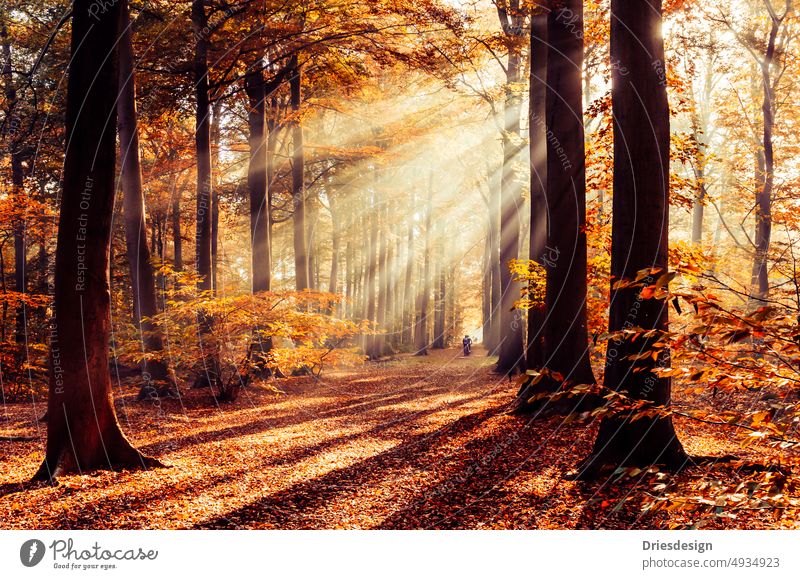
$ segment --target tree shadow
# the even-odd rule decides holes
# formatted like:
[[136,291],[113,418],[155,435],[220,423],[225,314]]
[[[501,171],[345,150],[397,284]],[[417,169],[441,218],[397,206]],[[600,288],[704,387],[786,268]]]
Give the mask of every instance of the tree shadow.
[[318,528],[314,520],[314,510],[325,505],[343,494],[352,494],[390,476],[393,471],[400,467],[422,468],[426,456],[435,452],[435,446],[442,438],[451,436],[453,428],[463,432],[474,430],[484,422],[500,412],[501,408],[490,408],[477,413],[467,415],[432,432],[414,435],[395,447],[346,467],[334,470],[320,477],[298,483],[287,489],[261,498],[242,507],[234,509],[222,515],[195,525],[194,529],[273,528],[291,529]]

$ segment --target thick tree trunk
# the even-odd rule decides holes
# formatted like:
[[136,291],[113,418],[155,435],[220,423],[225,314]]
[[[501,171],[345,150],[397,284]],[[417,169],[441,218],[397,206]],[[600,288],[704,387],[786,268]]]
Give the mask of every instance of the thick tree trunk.
[[88,470],[158,466],[157,461],[142,454],[129,442],[122,432],[115,413],[109,370],[110,311],[109,260],[115,185],[115,161],[116,95],[118,86],[117,45],[121,6],[120,2],[107,6],[98,23],[90,14],[90,0],[76,0],[73,6],[71,57],[69,66],[65,133],[70,136],[65,156],[55,267],[55,316],[51,331],[51,375],[48,403],[48,433],[45,459],[34,478],[38,480],[51,480],[63,472],[84,472]]
[[[612,69],[612,100],[614,123],[614,182],[611,271],[612,283],[634,279],[639,271],[649,269],[655,271],[643,281],[652,286],[668,270],[669,180],[669,110],[663,66],[652,65],[664,62],[661,0],[643,0],[635,3],[628,0],[611,0],[611,60],[619,65]],[[668,307],[665,301],[643,295],[639,287],[615,288],[612,284],[609,330],[618,336],[609,341],[606,360],[605,385],[634,400],[641,400],[662,407],[670,404],[670,378],[658,378],[654,370],[669,367],[669,350],[661,348],[656,362],[651,355],[637,361],[630,358],[661,347],[656,344],[668,330]],[[669,468],[682,468],[687,458],[669,417],[650,417],[631,420],[632,411],[602,419],[593,454],[581,464],[579,476],[584,479],[597,476],[604,467],[665,465]],[[657,335],[651,338],[637,337],[619,333],[632,327],[657,330]]]
[[270,207],[268,202],[267,143],[265,108],[265,85],[262,71],[248,73],[245,79],[245,86],[249,101],[248,121],[249,131],[249,145],[250,155],[248,167],[248,181],[252,254],[251,264],[252,274],[252,293],[271,291],[271,268]]
[[290,78],[290,90],[292,112],[295,118],[291,121],[293,146],[292,167],[293,225],[293,232],[295,259],[295,268],[296,290],[301,291],[310,288],[310,279],[305,212],[306,207],[304,178],[305,160],[303,137],[303,129],[300,119],[296,117],[299,113],[301,102],[301,93],[302,71],[299,65],[296,53],[291,59],[292,72]]
[[131,33],[127,2],[123,2],[119,49],[119,97],[117,103],[121,166],[121,176],[127,257],[129,262],[133,304],[133,321],[138,330],[143,355],[142,368],[142,386],[139,399],[176,395],[177,384],[164,356],[163,339],[160,329],[152,320],[158,312],[155,274],[147,244],[144,194],[142,186],[136,104],[135,79]]
[[590,362],[586,304],[587,294],[587,260],[584,131],[582,101],[583,36],[574,30],[583,31],[583,6],[581,0],[566,0],[562,8],[550,13],[548,19],[547,94],[546,101],[547,182],[546,195],[547,217],[547,239],[545,251],[538,259],[547,270],[545,338],[546,351],[545,368],[562,376],[565,384],[595,384]]

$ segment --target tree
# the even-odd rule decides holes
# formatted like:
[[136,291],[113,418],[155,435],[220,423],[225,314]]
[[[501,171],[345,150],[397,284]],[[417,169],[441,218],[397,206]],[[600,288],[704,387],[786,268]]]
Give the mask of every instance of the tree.
[[127,256],[129,263],[133,303],[133,321],[139,332],[142,349],[142,371],[143,383],[139,398],[175,395],[177,384],[164,358],[163,337],[160,329],[152,320],[158,312],[154,271],[147,242],[147,230],[145,220],[145,205],[142,185],[136,105],[135,101],[136,95],[130,20],[127,2],[123,0],[119,50],[119,98],[117,102],[121,166],[121,175]]
[[212,290],[212,201],[211,135],[210,122],[211,112],[209,96],[208,43],[208,19],[205,9],[206,0],[193,0],[191,8],[192,29],[195,41],[195,47],[193,67],[195,87],[196,106],[195,115],[195,140],[197,168],[196,235],[196,268],[198,275],[198,290]]
[[[668,330],[668,304],[656,295],[653,288],[668,282],[668,225],[670,124],[664,67],[664,47],[662,35],[662,0],[646,0],[636,3],[625,0],[612,0],[611,13],[612,98],[614,139],[614,183],[611,266],[612,286],[609,325],[610,338],[606,355],[605,387],[620,393],[628,399],[661,408],[670,405],[671,378],[658,376],[657,371],[669,366],[669,350],[661,344]],[[634,409],[603,417],[592,454],[579,467],[577,476],[584,479],[596,476],[606,467],[664,465],[670,468],[681,468],[688,459],[675,432],[671,417],[659,411],[641,417]],[[641,275],[642,284],[629,283]]]
[[[529,135],[531,178],[531,202],[529,256],[530,261],[542,266],[547,240],[547,184],[548,156],[546,120],[548,52],[548,13],[542,6],[535,6],[531,15],[530,50],[531,58],[529,108]],[[526,365],[531,370],[542,369],[545,365],[544,325],[546,313],[544,304],[533,304],[528,313]]]
[[111,4],[96,23],[89,0],[75,0],[72,14],[72,53],[69,68],[66,114],[67,141],[55,267],[55,315],[51,332],[51,374],[48,403],[48,428],[45,458],[34,479],[51,480],[61,473],[103,469],[159,466],[158,461],[139,452],[122,433],[113,404],[108,355],[110,332],[109,254],[114,201],[116,102],[118,84],[117,41],[122,8],[120,3]]
[[293,151],[292,164],[293,231],[294,239],[296,288],[300,291],[310,288],[308,249],[307,245],[305,215],[306,210],[305,187],[305,156],[303,140],[303,127],[299,117],[301,101],[302,68],[298,62],[297,54],[295,52],[290,58],[292,72],[290,78],[291,104],[293,117],[291,122],[292,132],[292,147]]
[[526,17],[519,0],[498,0],[495,4],[508,47],[508,57],[505,69],[506,74],[504,112],[504,123],[502,140],[503,160],[500,193],[500,244],[499,251],[501,291],[500,308],[499,353],[497,371],[504,374],[514,374],[522,369],[525,361],[523,340],[524,326],[523,311],[515,306],[522,289],[510,270],[511,262],[519,258],[520,227],[520,212],[522,205],[522,192],[514,165],[523,147],[520,131],[520,110],[522,98],[520,87],[523,65],[521,41],[524,37]]

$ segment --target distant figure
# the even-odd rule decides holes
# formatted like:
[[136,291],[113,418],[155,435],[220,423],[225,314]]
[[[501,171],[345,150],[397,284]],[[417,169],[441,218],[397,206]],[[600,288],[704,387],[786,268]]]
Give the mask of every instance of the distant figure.
[[462,341],[463,347],[464,356],[469,356],[471,352],[471,346],[472,342],[471,338],[467,335],[466,334]]

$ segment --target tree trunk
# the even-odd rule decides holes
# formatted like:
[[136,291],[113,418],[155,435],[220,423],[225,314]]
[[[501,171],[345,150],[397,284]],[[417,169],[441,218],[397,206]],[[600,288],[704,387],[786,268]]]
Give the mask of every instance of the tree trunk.
[[262,71],[248,73],[245,79],[245,86],[249,101],[248,121],[250,157],[248,167],[248,181],[252,254],[251,264],[252,272],[252,290],[254,294],[271,290],[271,268],[270,208],[268,203],[267,142],[265,107],[265,85]]
[[297,116],[301,105],[301,93],[302,71],[298,63],[296,53],[291,58],[291,66],[293,70],[290,77],[291,104],[293,117],[291,122],[293,146],[292,167],[293,225],[296,289],[300,291],[310,288],[308,252],[306,234],[305,212],[306,208],[304,174],[305,161],[303,137],[303,128],[300,120]]
[[158,461],[141,454],[122,433],[115,413],[109,370],[110,311],[109,264],[115,185],[115,161],[116,95],[118,87],[117,44],[121,10],[120,2],[107,6],[98,23],[91,15],[90,0],[76,0],[73,6],[71,56],[69,67],[66,113],[66,134],[71,135],[65,156],[55,267],[55,317],[51,332],[51,374],[48,403],[48,432],[45,458],[34,479],[51,480],[62,473],[92,470],[159,466]]
[[443,262],[444,258],[443,241],[441,233],[441,227],[439,225],[437,237],[438,247],[434,278],[436,285],[436,291],[434,321],[434,338],[432,344],[432,349],[445,349],[445,326],[446,304],[446,274]]
[[182,232],[181,223],[181,209],[180,205],[182,193],[182,187],[178,187],[172,198],[171,214],[172,234],[173,242],[174,262],[173,266],[176,272],[182,272],[184,267],[183,260]]
[[481,331],[483,344],[489,346],[489,338],[491,330],[492,312],[491,302],[492,262],[490,229],[491,227],[488,216],[488,206],[487,208],[487,224],[482,263],[481,294],[481,310],[482,322]]
[[[218,275],[219,237],[219,190],[218,183],[212,183],[212,209],[211,232],[211,267],[212,289],[215,295],[217,294],[219,279]],[[220,140],[221,136],[220,131],[221,101],[216,101],[212,107],[212,116],[210,130],[213,157],[212,174],[218,179],[219,154]]]
[[491,308],[491,320],[490,335],[486,343],[488,356],[496,355],[498,349],[500,337],[500,316],[502,289],[500,253],[500,227],[499,227],[501,204],[500,184],[492,185],[490,177],[489,210],[489,221],[490,251],[491,259],[490,263],[491,271],[491,294],[490,298]]
[[194,59],[194,77],[196,97],[196,132],[195,139],[197,162],[196,251],[196,269],[199,276],[198,289],[202,291],[212,290],[212,181],[209,88],[207,55],[208,49],[207,27],[208,23],[204,7],[205,0],[192,0],[192,22],[194,35],[196,40]]
[[[548,156],[546,120],[548,36],[548,14],[543,11],[535,11],[531,18],[531,70],[529,108],[529,137],[531,172],[531,203],[529,255],[530,260],[542,266],[547,240],[547,164]],[[528,312],[526,365],[528,369],[542,369],[545,365],[544,323],[545,319],[544,304],[535,304]]]
[[331,262],[328,291],[332,294],[339,294],[339,272],[340,256],[341,234],[341,225],[338,211],[335,205],[334,195],[329,192],[329,205],[331,216],[331,225],[332,229],[331,238],[332,249],[331,258]]
[[774,120],[774,98],[772,88],[772,66],[775,55],[777,36],[784,18],[788,12],[791,5],[787,1],[787,10],[783,17],[771,16],[771,27],[764,59],[761,63],[763,98],[762,106],[763,124],[763,185],[756,193],[756,213],[755,252],[752,273],[750,302],[752,309],[765,305],[769,292],[768,267],[768,256],[771,239],[772,221],[771,208],[775,169],[773,136]]
[[500,276],[501,288],[498,372],[504,374],[515,374],[524,368],[523,324],[524,316],[522,310],[514,306],[521,296],[521,287],[509,269],[512,261],[519,258],[520,232],[520,211],[523,204],[522,193],[515,167],[522,145],[520,130],[520,110],[522,98],[519,90],[522,68],[522,56],[518,40],[524,33],[524,12],[520,9],[519,0],[510,0],[508,13],[501,20],[509,45],[509,52],[506,73],[503,143],[503,162],[500,195],[501,200],[500,219]]
[[583,36],[574,30],[583,31],[583,5],[581,0],[566,0],[560,10],[551,12],[548,17],[547,94],[546,100],[547,186],[546,190],[547,238],[545,253],[538,258],[547,270],[545,309],[547,313],[544,336],[546,350],[545,367],[562,376],[565,384],[595,384],[590,362],[586,304],[587,294],[587,262],[584,131],[582,97]]
[[[368,233],[368,262],[366,266],[365,295],[366,305],[365,303],[366,318],[375,330],[376,314],[376,283],[378,263],[378,209],[377,192],[373,191]],[[377,358],[379,354],[377,350],[377,336],[373,335],[366,335],[366,354],[371,359]]]
[[386,345],[385,335],[387,322],[386,309],[387,305],[388,255],[388,243],[385,218],[386,206],[386,202],[381,196],[375,209],[375,217],[378,227],[379,250],[378,248],[377,305],[376,319],[378,328],[381,332],[376,338],[375,351],[378,356],[382,356],[385,352]]
[[[614,142],[614,182],[611,267],[612,283],[634,279],[641,270],[654,270],[643,282],[652,286],[668,270],[669,180],[669,110],[663,64],[662,0],[645,0],[635,3],[628,0],[611,0],[611,61],[619,64],[612,69],[612,95]],[[658,378],[654,370],[669,367],[669,351],[656,344],[668,330],[668,308],[665,301],[643,295],[639,287],[615,288],[612,284],[609,331],[618,335],[609,341],[606,359],[605,386],[635,400],[642,400],[657,406],[669,406],[671,385],[669,378]],[[682,468],[687,458],[669,417],[650,417],[631,420],[631,411],[603,418],[592,455],[580,465],[579,478],[591,478],[600,474],[604,467],[665,465],[669,468]],[[619,333],[634,326],[658,331],[656,337],[644,338]],[[630,358],[646,351],[659,351],[656,362],[650,355],[639,361]]]
[[136,104],[135,77],[133,51],[127,2],[123,2],[119,49],[119,97],[117,103],[125,232],[127,256],[129,263],[133,302],[133,321],[138,330],[143,355],[142,366],[142,386],[139,399],[175,395],[177,388],[176,379],[172,374],[164,357],[163,338],[160,328],[152,321],[158,311],[155,275],[147,242],[144,195],[142,186]]
[[426,207],[426,213],[425,222],[426,226],[425,237],[424,262],[422,274],[422,278],[419,282],[420,293],[418,310],[418,316],[415,330],[416,356],[428,354],[429,337],[428,328],[428,316],[430,292],[431,231],[432,211],[433,179],[433,175],[431,174]]
[[414,289],[414,267],[415,263],[414,244],[414,228],[416,205],[416,193],[413,189],[410,194],[410,200],[409,211],[407,217],[407,241],[406,262],[405,283],[403,289],[402,344],[412,344],[414,337],[413,329],[414,325],[414,315],[415,303],[413,287]]

